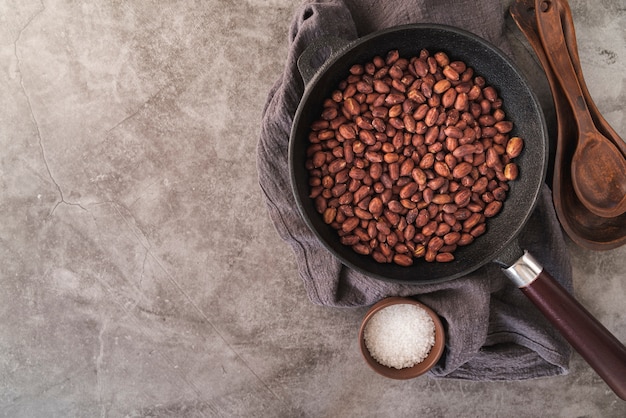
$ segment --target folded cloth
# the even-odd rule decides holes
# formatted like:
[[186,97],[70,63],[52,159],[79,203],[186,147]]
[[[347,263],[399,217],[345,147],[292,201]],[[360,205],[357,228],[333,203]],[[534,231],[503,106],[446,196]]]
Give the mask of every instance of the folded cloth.
[[[351,307],[368,306],[388,296],[413,296],[434,309],[444,320],[447,330],[446,350],[440,362],[429,372],[429,376],[474,380],[516,380],[567,374],[571,348],[520,291],[505,277],[498,266],[491,263],[464,277],[440,284],[408,285],[385,282],[370,278],[343,265],[325,249],[301,218],[291,191],[288,164],[288,143],[292,121],[304,89],[303,81],[297,69],[296,60],[310,42],[321,36],[332,35],[350,40],[372,31],[399,24],[422,22],[450,24],[474,32],[507,51],[507,41],[504,35],[504,12],[498,0],[467,1],[407,0],[396,2],[358,1],[350,8],[342,0],[307,1],[297,10],[289,32],[289,51],[284,72],[272,88],[263,111],[261,131],[257,151],[259,182],[267,203],[269,214],[279,234],[293,248],[298,269],[307,295],[313,303],[333,307]],[[519,237],[520,245],[529,250],[566,288],[571,289],[571,268],[564,240],[554,212],[549,188],[544,186],[535,211]]]

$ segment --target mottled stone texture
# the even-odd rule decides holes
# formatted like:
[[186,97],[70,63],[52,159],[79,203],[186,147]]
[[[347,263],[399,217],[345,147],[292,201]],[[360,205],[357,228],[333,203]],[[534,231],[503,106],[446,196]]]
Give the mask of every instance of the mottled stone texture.
[[[344,310],[314,306],[306,298],[290,252],[269,221],[256,180],[255,151],[261,113],[268,90],[279,75],[286,55],[288,24],[299,2],[286,0],[258,1],[211,0],[205,2],[12,0],[0,2],[0,417],[194,417],[501,416],[622,417],[626,407],[576,354],[572,359],[570,376],[515,383],[480,383],[418,379],[399,383],[374,375],[361,359],[355,337],[364,309]],[[600,108],[619,133],[626,138],[626,32],[626,8],[621,0],[593,2],[571,0],[587,82]],[[582,303],[622,340],[626,340],[626,247],[598,254],[572,246],[575,291]]]

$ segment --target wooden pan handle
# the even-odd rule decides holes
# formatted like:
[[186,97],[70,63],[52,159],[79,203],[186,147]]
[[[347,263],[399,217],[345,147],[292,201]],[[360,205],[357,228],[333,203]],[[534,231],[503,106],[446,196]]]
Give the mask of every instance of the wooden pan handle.
[[[587,362],[619,397],[626,400],[626,347],[589,312],[564,288],[529,254],[525,253],[516,264],[505,270],[506,274],[517,283],[521,290],[554,325],[571,345]],[[520,271],[523,278],[519,281]],[[533,274],[535,279],[529,279]]]

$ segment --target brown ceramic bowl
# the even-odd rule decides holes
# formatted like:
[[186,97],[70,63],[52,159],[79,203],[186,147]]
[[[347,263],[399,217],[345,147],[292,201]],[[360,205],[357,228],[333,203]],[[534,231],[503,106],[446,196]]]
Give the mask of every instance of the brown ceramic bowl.
[[[391,297],[382,300],[372,306],[365,316],[359,330],[359,341],[361,353],[369,366],[376,372],[386,377],[399,380],[415,378],[425,373],[433,367],[439,360],[445,348],[445,333],[440,319],[436,313],[430,308],[411,298],[395,297]],[[432,319],[435,325],[435,342],[428,355],[423,361],[411,367],[399,369],[388,367],[377,362],[371,355],[365,343],[364,332],[366,325],[376,312],[395,304],[409,304],[416,305],[424,309]]]

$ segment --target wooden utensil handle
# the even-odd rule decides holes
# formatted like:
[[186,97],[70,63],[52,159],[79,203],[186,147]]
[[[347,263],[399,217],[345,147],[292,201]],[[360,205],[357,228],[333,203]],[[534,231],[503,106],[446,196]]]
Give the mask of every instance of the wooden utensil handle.
[[545,51],[554,73],[559,81],[561,86],[570,105],[576,112],[576,119],[580,132],[596,131],[587,106],[586,101],[567,47],[559,10],[558,3],[548,0],[535,0],[535,4],[538,27]]
[[555,326],[572,346],[587,362],[619,397],[626,400],[626,347],[561,286],[550,274],[543,269],[533,282],[520,288],[523,292]]

